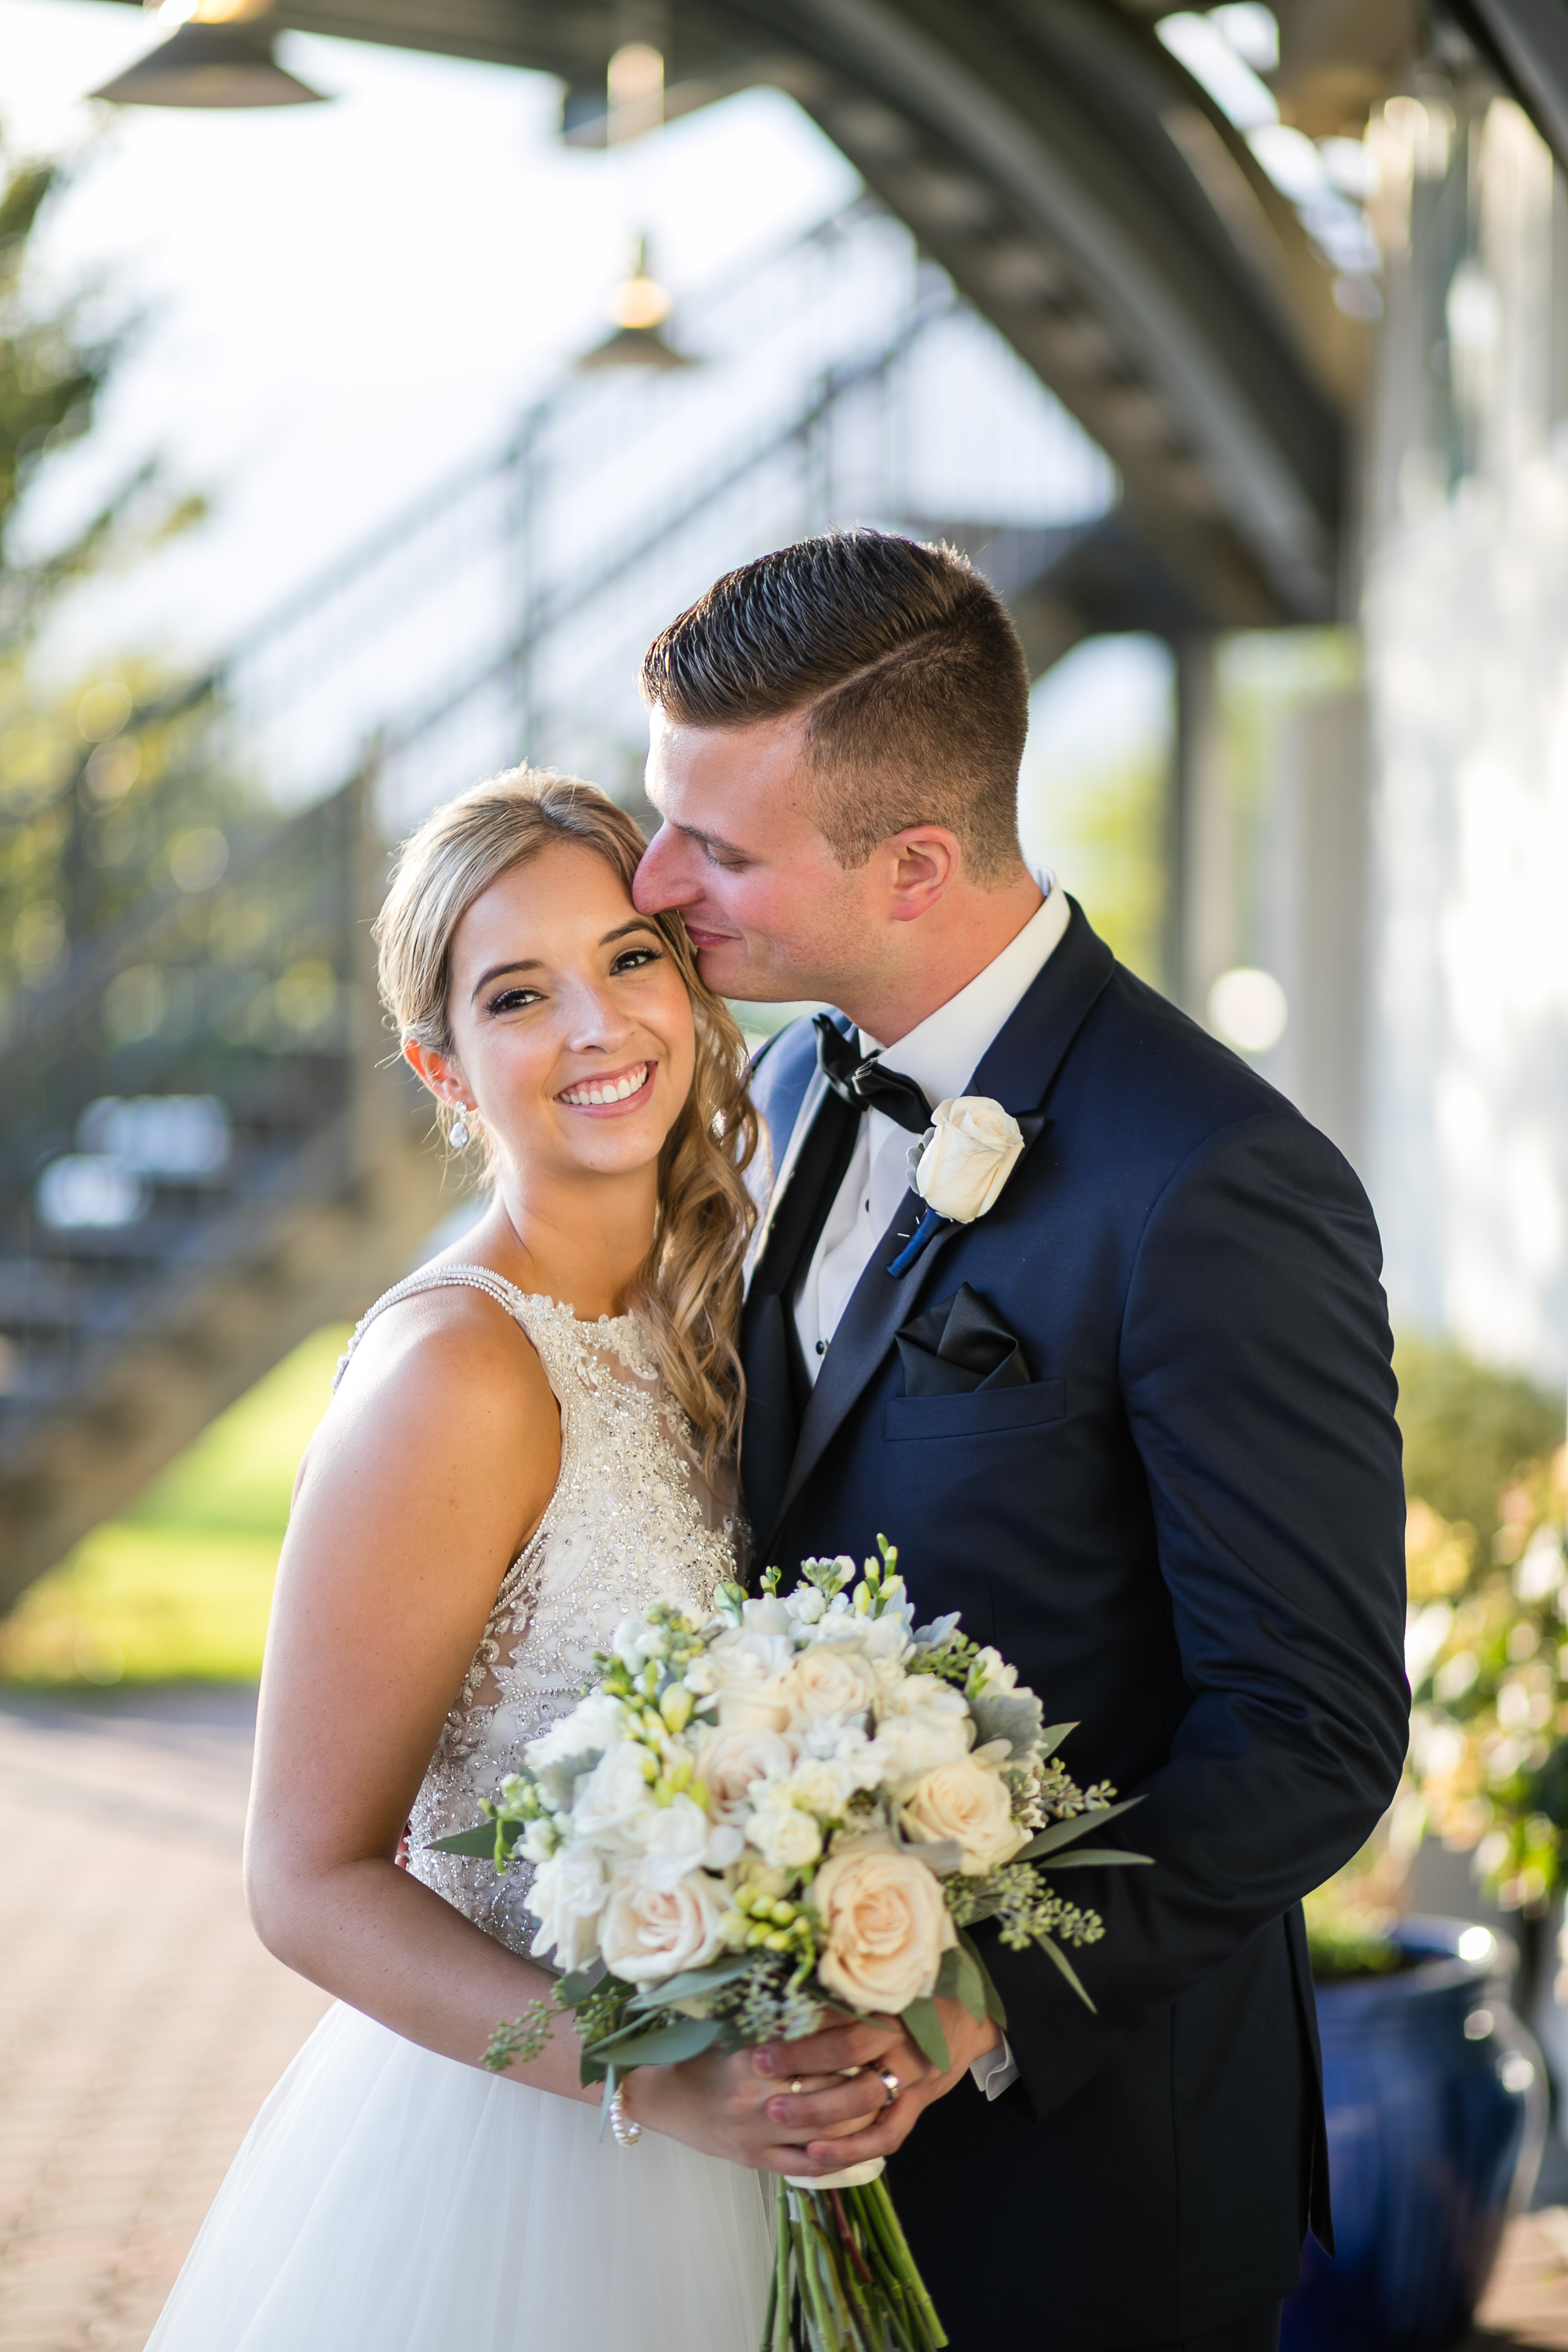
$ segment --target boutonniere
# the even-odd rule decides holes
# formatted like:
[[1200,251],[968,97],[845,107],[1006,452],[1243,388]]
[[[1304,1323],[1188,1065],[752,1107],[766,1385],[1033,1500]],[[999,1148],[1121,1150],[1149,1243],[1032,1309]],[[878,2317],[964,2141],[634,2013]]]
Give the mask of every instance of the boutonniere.
[[942,1222],[971,1223],[994,1208],[1029,1139],[1018,1120],[992,1097],[966,1097],[942,1101],[932,1113],[932,1124],[908,1152],[910,1186],[928,1206],[909,1244],[886,1269],[895,1278],[907,1272]]

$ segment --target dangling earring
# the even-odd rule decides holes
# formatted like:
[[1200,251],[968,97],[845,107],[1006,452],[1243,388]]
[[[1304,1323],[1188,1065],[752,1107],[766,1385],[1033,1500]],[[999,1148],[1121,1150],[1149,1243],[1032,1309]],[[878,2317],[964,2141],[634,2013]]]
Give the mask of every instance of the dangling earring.
[[470,1139],[470,1133],[463,1108],[459,1108],[458,1115],[449,1130],[448,1139],[452,1148],[458,1150],[465,1149]]

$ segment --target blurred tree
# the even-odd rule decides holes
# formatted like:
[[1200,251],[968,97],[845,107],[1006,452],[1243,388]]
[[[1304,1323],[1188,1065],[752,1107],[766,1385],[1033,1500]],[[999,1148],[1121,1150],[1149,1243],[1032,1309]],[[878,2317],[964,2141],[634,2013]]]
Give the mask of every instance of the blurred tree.
[[177,709],[167,675],[146,659],[106,667],[63,691],[41,688],[29,656],[39,629],[61,594],[96,571],[132,560],[202,518],[204,499],[169,488],[156,457],[139,465],[64,542],[41,554],[17,552],[26,497],[48,459],[89,431],[99,398],[127,346],[133,321],[97,322],[88,294],[40,297],[29,267],[48,206],[64,182],[55,162],[7,163],[0,153],[0,1043],[16,991],[46,987],[65,970],[72,940],[121,918],[151,892],[205,889],[219,877],[253,796],[226,766],[215,740],[219,710],[210,696]]
[[1511,1539],[1510,1498],[1519,1467],[1548,1457],[1563,1438],[1564,1405],[1562,1396],[1548,1397],[1525,1379],[1479,1363],[1458,1346],[1403,1337],[1396,1347],[1395,1369],[1400,1389],[1398,1414],[1405,1443],[1405,1492],[1447,1522],[1471,1531],[1475,1567],[1501,1559]]

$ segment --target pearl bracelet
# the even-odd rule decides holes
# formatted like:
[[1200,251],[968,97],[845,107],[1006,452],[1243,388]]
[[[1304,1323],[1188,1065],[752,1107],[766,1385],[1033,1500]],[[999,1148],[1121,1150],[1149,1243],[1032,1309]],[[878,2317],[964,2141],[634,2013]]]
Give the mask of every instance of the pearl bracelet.
[[643,2127],[629,2116],[625,2103],[625,2080],[617,2082],[608,2110],[610,2127],[617,2145],[624,2148],[633,2148],[641,2138]]

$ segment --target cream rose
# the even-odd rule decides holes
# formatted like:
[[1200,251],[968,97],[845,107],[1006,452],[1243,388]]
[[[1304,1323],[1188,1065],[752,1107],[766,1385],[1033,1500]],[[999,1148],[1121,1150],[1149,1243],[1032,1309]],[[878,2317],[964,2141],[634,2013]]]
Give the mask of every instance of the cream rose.
[[866,1769],[875,1771],[876,1780],[898,1795],[908,1795],[921,1780],[940,1767],[963,1760],[967,1757],[972,1727],[967,1713],[959,1716],[927,1708],[905,1715],[889,1715],[880,1724],[865,1759]]
[[847,1648],[814,1645],[797,1658],[782,1685],[795,1714],[808,1720],[864,1715],[871,1706],[875,1689],[873,1676],[863,1656]]
[[933,1992],[943,1952],[957,1937],[936,1876],[910,1854],[880,1847],[853,1846],[831,1856],[816,1875],[811,1897],[826,1929],[826,1946],[817,1963],[822,1984],[852,2010],[899,2014],[913,2000]]
[[940,1767],[921,1780],[902,1811],[903,1827],[912,1840],[933,1843],[953,1838],[963,1849],[962,1871],[966,1874],[982,1875],[1009,1862],[1032,1833],[1013,1820],[1009,1790],[999,1776],[967,1759]]
[[599,1932],[600,1949],[611,1971],[634,1985],[661,1982],[689,1968],[702,1966],[721,1949],[720,1924],[724,1906],[722,1886],[696,1871],[669,1885],[660,1885],[644,1870],[635,1869],[617,1875],[604,1909]]
[[962,1223],[971,1223],[993,1208],[1025,1147],[1019,1124],[993,1097],[974,1097],[948,1099],[938,1104],[932,1114],[933,1135],[921,1152],[914,1174],[915,1189],[938,1214]]
[[696,1752],[696,1775],[708,1791],[713,1816],[721,1822],[734,1822],[742,1819],[748,1792],[759,1780],[786,1776],[795,1761],[795,1748],[791,1739],[771,1727],[743,1727],[718,1729],[702,1740]]

